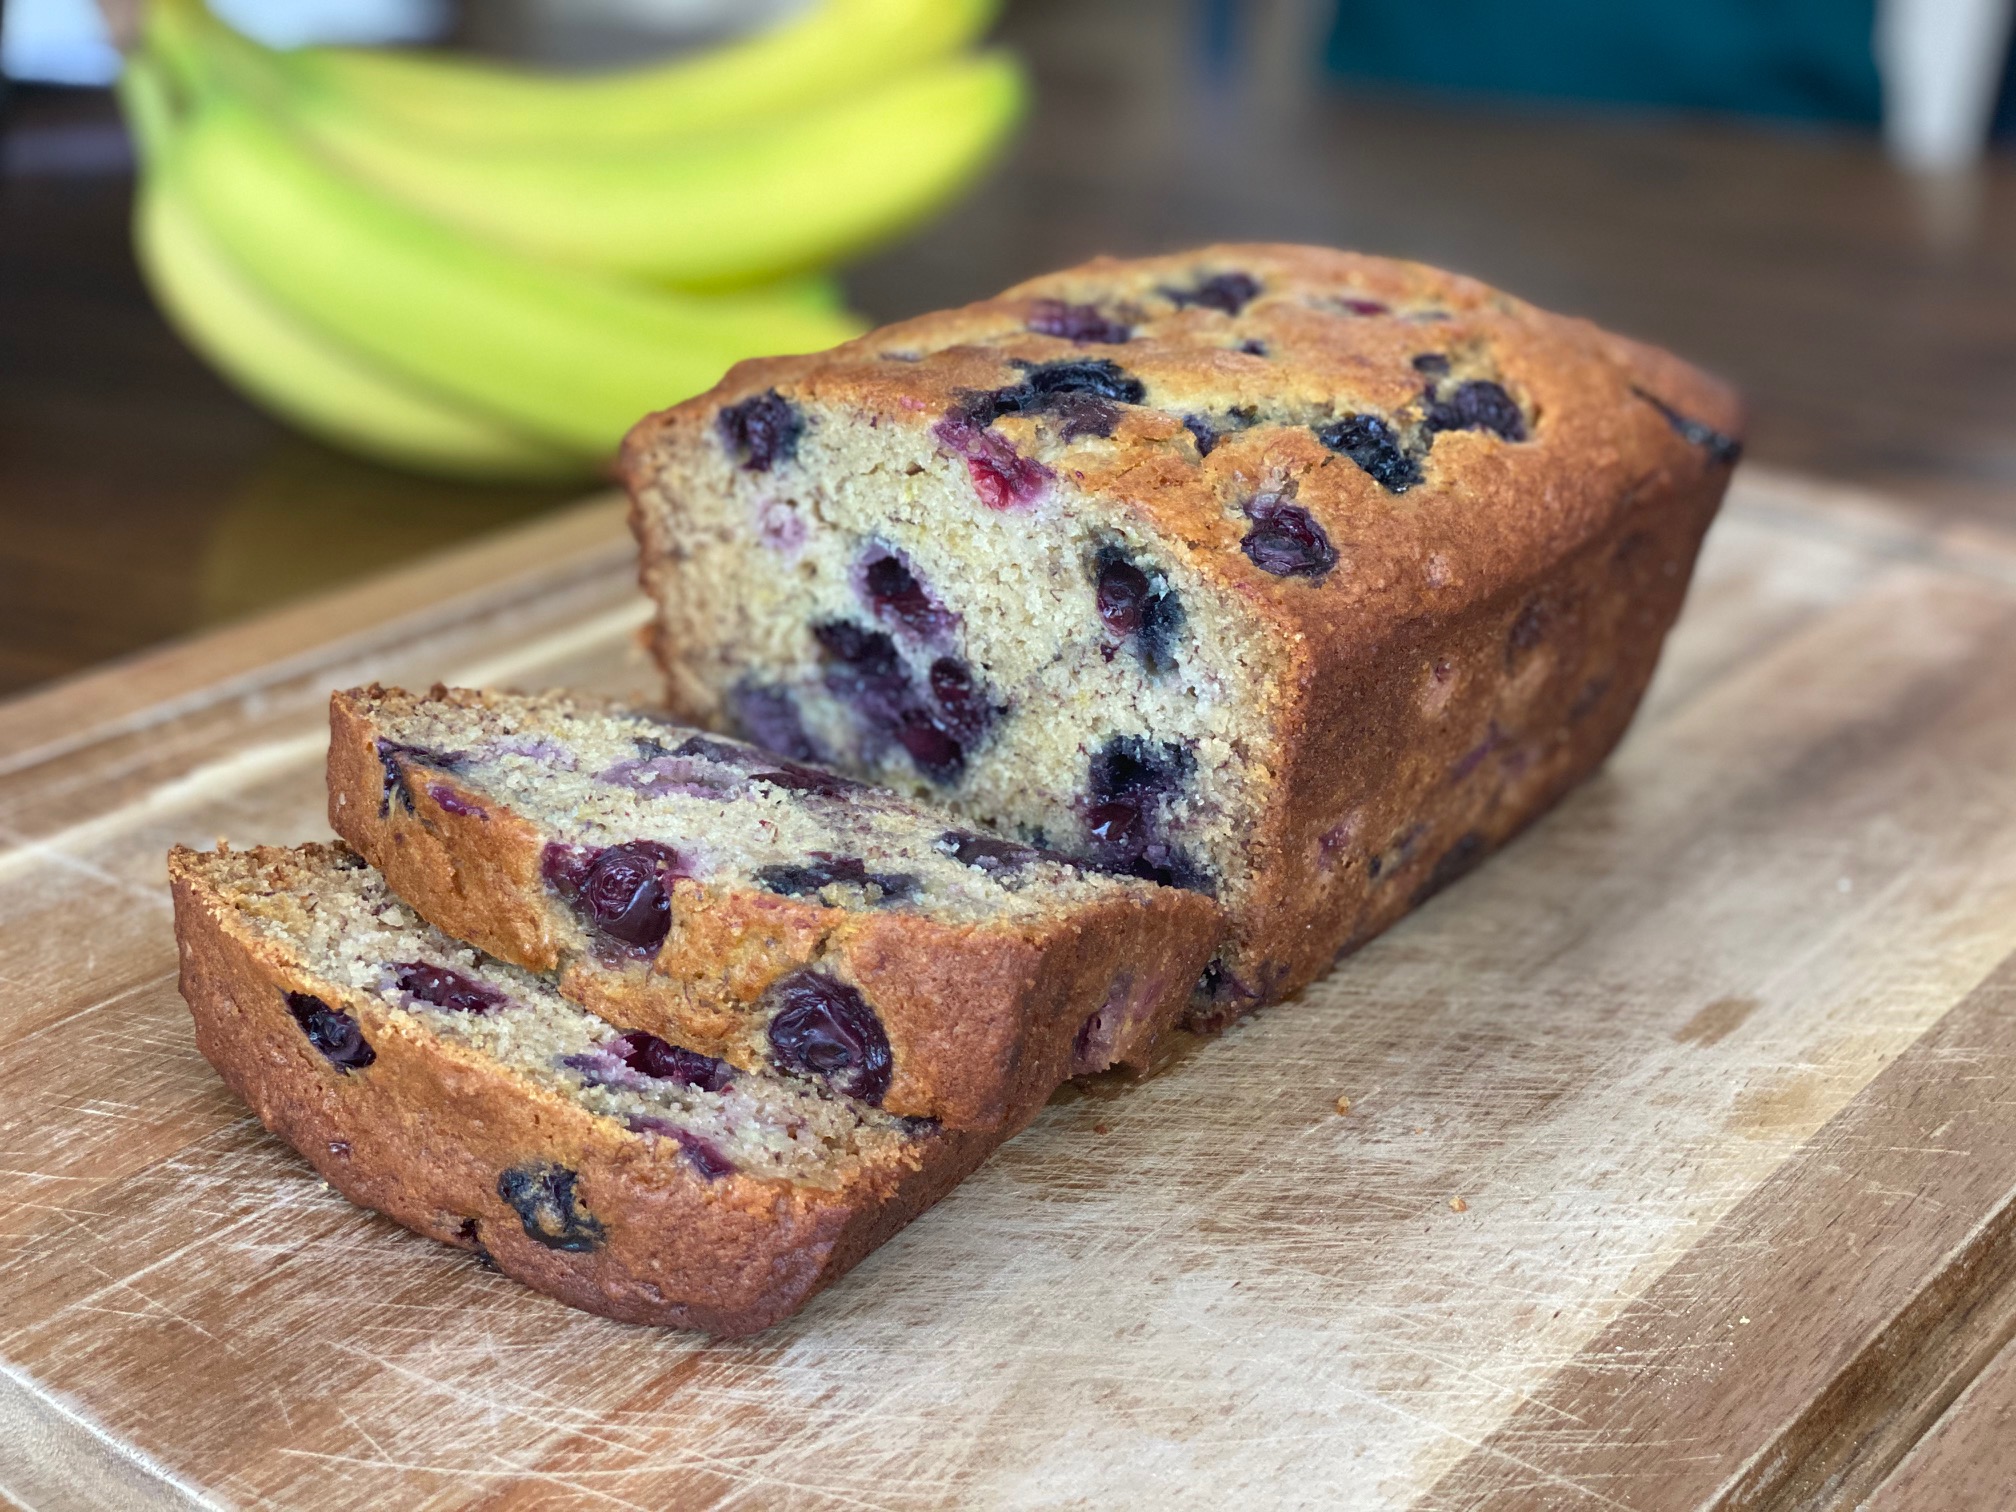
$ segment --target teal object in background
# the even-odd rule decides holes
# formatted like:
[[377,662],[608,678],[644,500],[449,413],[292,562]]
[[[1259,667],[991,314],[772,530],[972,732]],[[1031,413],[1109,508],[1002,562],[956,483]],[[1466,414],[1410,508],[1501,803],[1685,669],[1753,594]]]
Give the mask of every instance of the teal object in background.
[[1877,123],[1881,92],[1873,54],[1874,0],[1518,0],[1437,0],[1424,4],[1377,0],[1341,0],[1326,50],[1329,67],[1343,77],[1466,92],[1546,97],[1804,119]]

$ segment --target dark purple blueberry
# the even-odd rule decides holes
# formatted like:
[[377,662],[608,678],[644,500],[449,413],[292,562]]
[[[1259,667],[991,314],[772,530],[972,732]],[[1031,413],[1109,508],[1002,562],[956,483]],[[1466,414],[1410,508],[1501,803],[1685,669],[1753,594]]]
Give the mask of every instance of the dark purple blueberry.
[[1423,353],[1412,358],[1412,365],[1415,370],[1425,375],[1434,376],[1445,376],[1450,370],[1450,361],[1445,353]]
[[1361,413],[1349,415],[1314,432],[1326,448],[1345,455],[1389,492],[1400,493],[1421,482],[1422,474],[1418,461],[1404,448],[1398,435],[1387,421],[1375,415]]
[[414,748],[397,744],[381,738],[376,741],[376,750],[383,772],[380,812],[381,817],[388,815],[395,795],[405,811],[412,812],[414,808],[410,791],[405,786],[396,756],[413,752]]
[[1263,341],[1255,339],[1249,339],[1239,343],[1237,350],[1245,354],[1263,358],[1268,356],[1268,349]]
[[683,758],[704,760],[737,767],[745,765],[751,753],[738,746],[695,734],[667,754]]
[[899,901],[914,895],[919,884],[916,876],[909,873],[868,871],[864,861],[857,857],[839,857],[816,852],[807,863],[774,865],[758,869],[753,875],[757,883],[767,891],[784,896],[814,896],[831,885],[876,886],[883,895],[876,901],[885,903]]
[[376,1060],[375,1051],[365,1039],[356,1019],[308,993],[290,992],[284,995],[288,1009],[312,1045],[333,1065],[345,1073],[370,1066]]
[[643,1076],[664,1080],[710,1092],[721,1092],[734,1080],[734,1068],[724,1061],[672,1044],[657,1036],[641,1030],[628,1030],[605,1041],[599,1048]]
[[1253,523],[1241,542],[1241,548],[1257,568],[1276,576],[1300,576],[1321,580],[1336,564],[1338,557],[1323,528],[1306,509],[1275,496],[1263,495],[1249,502],[1245,511]]
[[948,784],[957,780],[964,771],[964,752],[962,744],[929,715],[919,710],[908,710],[895,732],[895,738],[923,774],[934,781]]
[[1181,602],[1174,590],[1158,581],[1158,591],[1152,594],[1147,604],[1140,629],[1134,643],[1144,668],[1150,673],[1159,675],[1173,670],[1176,663],[1176,646],[1185,624]]
[[1514,667],[1545,638],[1551,616],[1545,600],[1535,599],[1523,607],[1508,629],[1505,655],[1508,668]]
[[1110,359],[1100,358],[1034,365],[1027,369],[1021,389],[1023,396],[1014,407],[1021,409],[1043,409],[1060,396],[1083,395],[1119,404],[1138,405],[1145,399],[1145,385]]
[[1256,1003],[1259,995],[1227,967],[1221,958],[1214,958],[1207,966],[1197,985],[1196,995],[1214,1004],[1237,1005]]
[[878,1105],[892,1077],[892,1059],[888,1039],[878,1018],[856,989],[826,974],[808,969],[795,972],[776,982],[768,995],[776,1009],[767,1029],[774,1062],[785,1069],[819,1077],[840,1094]]
[[487,820],[487,810],[465,798],[454,789],[446,784],[428,784],[427,791],[430,797],[446,813]]
[[488,1014],[506,1006],[509,998],[502,991],[448,968],[418,961],[392,964],[396,988],[412,997],[444,1009],[478,1015]]
[[984,695],[969,666],[958,658],[946,656],[936,659],[929,668],[928,683],[939,712],[935,722],[955,738],[968,743],[978,740],[991,725],[996,711]]
[[1055,412],[1068,400],[1090,398],[1113,404],[1138,405],[1145,400],[1145,385],[1110,359],[1099,358],[1026,365],[1023,382],[989,391],[961,392],[954,416],[981,430],[1003,415]]
[[711,1141],[666,1119],[648,1115],[631,1115],[626,1120],[627,1126],[634,1132],[649,1134],[673,1140],[696,1173],[708,1181],[714,1181],[733,1173],[736,1168],[732,1160]]
[[1120,408],[1110,401],[1087,394],[1059,395],[1047,410],[1058,423],[1060,439],[1066,443],[1086,436],[1106,438],[1111,436],[1120,419]]
[[1712,428],[1704,423],[1686,416],[1645,390],[1634,387],[1632,392],[1659,412],[1676,434],[1689,444],[1702,448],[1717,465],[1732,466],[1740,459],[1742,448],[1740,440]]
[[688,1130],[674,1129],[673,1136],[691,1166],[704,1180],[715,1181],[732,1174],[736,1169],[733,1161],[711,1141]]
[[1111,1062],[1111,1035],[1106,1023],[1106,1009],[1102,1006],[1084,1021],[1074,1036],[1072,1051],[1072,1065],[1075,1073],[1084,1074],[1105,1068]]
[[1151,586],[1145,573],[1131,563],[1116,547],[1106,547],[1100,551],[1096,591],[1097,610],[1109,633],[1121,639],[1131,635],[1140,628],[1151,593]]
[[1244,272],[1228,272],[1207,277],[1189,290],[1165,288],[1162,292],[1179,307],[1198,306],[1219,311],[1228,315],[1236,315],[1262,291],[1258,282]]
[[[991,412],[979,417],[963,408],[954,408],[933,429],[934,436],[966,461],[969,475],[984,505],[995,510],[1005,510],[1039,497],[1053,476],[1048,468],[1016,452],[1005,440],[985,430],[995,415]],[[985,402],[990,396],[980,395],[977,400]]]
[[593,926],[610,937],[641,950],[655,950],[666,938],[670,922],[669,878],[679,874],[681,859],[675,849],[656,842],[634,841],[608,847],[597,856],[585,874],[576,901]]
[[1195,769],[1195,759],[1184,747],[1155,743],[1138,737],[1115,737],[1091,759],[1087,801],[1083,814],[1089,860],[1099,869],[1209,893],[1215,890],[1215,881],[1180,848],[1159,835],[1161,806],[1179,791]]
[[1187,749],[1170,743],[1156,744],[1141,737],[1123,736],[1112,738],[1092,759],[1090,766],[1090,790],[1095,800],[1102,801],[1115,798],[1144,798],[1156,800],[1177,794],[1195,770],[1195,758]]
[[597,854],[594,849],[551,842],[544,847],[541,857],[541,874],[545,881],[570,900],[578,893]]
[[1424,421],[1429,431],[1485,430],[1513,442],[1526,440],[1527,434],[1523,412],[1503,387],[1489,380],[1468,380],[1459,384],[1445,398],[1430,398]]
[[1008,840],[961,831],[947,831],[934,842],[935,848],[959,862],[995,876],[1011,872],[1040,859],[1059,859],[1037,848]]
[[1110,634],[1122,641],[1131,640],[1145,669],[1152,674],[1161,674],[1174,668],[1176,643],[1185,622],[1179,598],[1158,574],[1152,578],[1116,545],[1102,546],[1095,558],[1095,599],[1100,618]]
[[869,631],[849,621],[829,621],[813,626],[813,635],[829,659],[824,679],[829,691],[848,704],[866,727],[903,748],[921,773],[935,782],[950,783],[963,774],[965,753],[961,737],[974,738],[992,717],[992,711],[973,687],[970,669],[950,658],[942,658],[932,668],[931,689],[940,706],[935,712],[925,706],[888,634]]
[[481,1241],[478,1221],[473,1218],[463,1219],[458,1229],[458,1242],[470,1252],[476,1264],[483,1270],[494,1272],[499,1270],[493,1256]]
[[929,682],[935,699],[949,711],[964,710],[976,701],[976,691],[970,669],[964,662],[952,657],[942,657],[933,662],[929,672]]
[[[842,879],[836,876],[832,865],[819,863],[805,865],[779,864],[759,868],[753,874],[754,881],[765,890],[781,896],[811,896]],[[862,867],[863,875],[861,880],[865,881],[865,865],[855,860],[854,865]]]
[[591,1252],[603,1242],[604,1228],[583,1206],[576,1190],[577,1173],[561,1165],[539,1162],[507,1169],[497,1178],[497,1195],[517,1212],[528,1237],[550,1249],[568,1252]]
[[549,843],[542,854],[542,875],[583,914],[589,924],[602,933],[637,950],[654,950],[664,942],[670,923],[669,879],[680,874],[681,857],[671,847],[652,841],[633,841],[598,850]]
[[779,769],[756,771],[751,774],[752,779],[789,791],[808,793],[827,798],[841,798],[861,789],[865,785],[829,772],[788,762]]
[[1236,406],[1215,417],[1192,415],[1183,417],[1183,422],[1197,444],[1200,456],[1207,456],[1227,435],[1250,428],[1259,422],[1259,412],[1256,406]]
[[441,770],[452,770],[465,758],[462,752],[441,752],[420,747],[392,742],[381,738],[374,743],[384,776],[380,810],[381,816],[388,815],[394,796],[407,812],[414,812],[412,797],[401,771],[400,759]]
[[1413,893],[1412,903],[1417,905],[1465,876],[1485,858],[1490,847],[1482,834],[1472,831],[1464,834],[1435,860],[1427,877]]
[[743,682],[733,690],[729,699],[729,712],[736,729],[748,739],[764,750],[793,761],[820,761],[822,754],[804,729],[796,701],[790,691],[777,687]]
[[1097,853],[1124,852],[1130,855],[1141,854],[1148,842],[1148,827],[1140,806],[1132,802],[1117,800],[1092,806],[1085,813],[1086,831]]
[[1060,300],[1042,299],[1033,302],[1026,326],[1029,331],[1081,343],[1121,344],[1131,339],[1132,331],[1129,325],[1112,320],[1095,306],[1070,304]]
[[877,617],[894,620],[905,629],[922,638],[935,637],[950,629],[957,619],[927,592],[900,556],[884,551],[865,562],[862,568],[862,589]]
[[873,728],[892,732],[914,699],[909,672],[888,633],[867,629],[849,620],[832,620],[812,625],[812,633],[828,660],[823,682],[831,693],[849,705]]
[[793,460],[804,426],[803,416],[795,406],[772,389],[721,411],[716,422],[724,445],[733,453],[746,471],[767,472],[778,462]]

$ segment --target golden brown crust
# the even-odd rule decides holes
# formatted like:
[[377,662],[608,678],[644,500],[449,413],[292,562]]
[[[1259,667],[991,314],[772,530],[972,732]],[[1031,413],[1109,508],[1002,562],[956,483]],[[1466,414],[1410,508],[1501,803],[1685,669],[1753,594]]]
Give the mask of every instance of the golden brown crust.
[[[579,932],[540,874],[547,834],[492,794],[472,790],[453,774],[429,768],[406,786],[412,805],[384,802],[384,771],[369,708],[387,692],[376,687],[333,694],[328,778],[330,824],[418,913],[443,931],[513,964],[557,974],[564,995],[623,1029],[639,1029],[745,1066],[761,1063],[766,992],[790,972],[810,966],[858,989],[877,1014],[890,1042],[894,1073],[880,1105],[900,1115],[933,1118],[948,1128],[1018,1129],[1072,1076],[1116,1067],[1145,1068],[1161,1034],[1174,1025],[1222,930],[1216,907],[1198,895],[1143,886],[1092,903],[1061,905],[1037,921],[958,926],[905,911],[855,911],[731,884],[678,880],[670,890],[672,920],[664,945],[650,962],[614,960],[579,946]],[[481,698],[463,690],[439,690],[443,698]],[[413,771],[406,756],[392,755],[399,771]]]
[[[719,723],[723,715],[706,611],[682,583],[681,468],[719,446],[711,431],[720,410],[770,388],[812,413],[899,431],[930,452],[934,428],[972,393],[1014,381],[1018,364],[1113,359],[1146,385],[1146,403],[1126,407],[1110,438],[1060,448],[1057,433],[1011,417],[1013,442],[1152,533],[1159,552],[1219,586],[1262,630],[1268,658],[1246,726],[1270,773],[1268,797],[1243,837],[1253,884],[1225,901],[1233,930],[1200,1020],[1221,1018],[1290,993],[1516,832],[1601,762],[1626,727],[1680,604],[1699,543],[1723,494],[1743,416],[1731,391],[1674,357],[1424,266],[1309,247],[1224,244],[1165,258],[1096,261],[1015,287],[996,298],[881,329],[827,353],[742,363],[713,391],[642,422],[624,448],[644,585],[660,607],[650,638],[679,713]],[[1396,491],[1318,438],[1323,419],[1363,411],[1420,427],[1436,390],[1422,354],[1448,359],[1456,376],[1485,376],[1517,400],[1527,432],[1515,441],[1480,428],[1439,429],[1412,485]],[[1242,501],[1285,487],[1324,529],[1339,563],[1321,582],[1264,572],[1241,551]],[[1077,343],[1029,329],[1044,301],[1090,306],[1132,327],[1123,343]],[[1235,316],[1167,297],[1228,271],[1251,274],[1263,292]],[[1186,432],[1185,417],[1238,414],[1244,407],[1261,419],[1204,449]]]
[[[483,1253],[508,1275],[573,1306],[620,1319],[740,1337],[786,1317],[960,1181],[1000,1142],[997,1135],[943,1132],[914,1142],[906,1162],[857,1166],[831,1191],[736,1173],[707,1181],[667,1143],[641,1138],[468,1049],[405,1030],[371,998],[312,975],[273,942],[254,937],[205,879],[198,853],[179,848],[170,856],[183,994],[192,1011],[199,1049],[263,1123],[349,1198],[431,1238]],[[572,1171],[581,1202],[601,1227],[595,1247],[571,1252],[537,1242],[498,1191],[501,1173],[544,1163]],[[359,1020],[376,1055],[371,1065],[345,1073],[315,1050],[287,1010],[287,992],[307,992]]]

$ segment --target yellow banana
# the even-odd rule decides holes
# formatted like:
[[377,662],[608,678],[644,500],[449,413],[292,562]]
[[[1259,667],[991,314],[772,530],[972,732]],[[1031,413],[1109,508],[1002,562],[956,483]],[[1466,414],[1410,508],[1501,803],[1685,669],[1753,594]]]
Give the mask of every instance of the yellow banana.
[[601,74],[541,73],[438,52],[317,47],[275,53],[232,31],[205,11],[201,0],[154,0],[149,8],[151,40],[181,65],[199,70],[213,66],[262,79],[309,122],[367,116],[421,136],[488,146],[522,145],[557,151],[582,147],[663,143],[678,136],[752,123],[845,97],[868,85],[965,46],[986,30],[999,9],[999,0],[816,0],[803,15],[744,40],[640,68]]
[[182,338],[247,396],[295,426],[333,445],[401,467],[467,478],[503,480],[561,480],[587,477],[595,471],[594,459],[524,438],[509,428],[387,375],[304,328],[265,300],[220,254],[190,209],[165,182],[149,179],[140,188],[135,217],[136,252],[151,292]]
[[609,456],[629,426],[643,414],[707,388],[735,361],[759,354],[818,350],[859,333],[861,322],[825,307],[817,289],[701,297],[676,295],[538,265],[447,228],[345,179],[241,101],[226,94],[203,100],[176,148],[187,195],[224,252],[267,295],[311,328],[408,382],[506,422],[563,451]]
[[664,150],[584,153],[444,149],[367,116],[321,121],[314,143],[351,174],[473,234],[546,261],[694,288],[731,287],[833,263],[913,225],[955,195],[1000,148],[1021,113],[1021,71],[1010,57],[997,53],[937,62],[846,101],[744,131],[718,133]]
[[143,169],[134,215],[135,251],[145,279],[164,313],[186,342],[247,396],[307,432],[333,444],[398,466],[462,477],[495,480],[569,480],[592,474],[593,459],[529,440],[498,423],[391,378],[300,326],[262,296],[223,256],[180,193],[169,109],[148,59],[130,59],[120,89],[143,152]]

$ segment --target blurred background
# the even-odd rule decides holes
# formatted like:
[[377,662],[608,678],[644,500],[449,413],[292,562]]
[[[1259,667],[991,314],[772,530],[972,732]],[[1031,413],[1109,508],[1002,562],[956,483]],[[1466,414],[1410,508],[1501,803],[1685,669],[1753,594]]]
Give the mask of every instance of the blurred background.
[[[1738,382],[1753,406],[1751,458],[1885,491],[1958,527],[2016,523],[2016,95],[2008,0],[1536,0],[1515,7],[1478,0],[1009,0],[988,30],[1027,70],[1022,111],[976,95],[967,145],[953,111],[874,117],[872,69],[815,104],[890,133],[891,179],[915,172],[915,194],[813,246],[790,206],[821,187],[822,154],[847,134],[840,116],[683,123],[675,148],[634,141],[575,176],[583,187],[634,172],[705,173],[721,205],[771,186],[779,202],[755,206],[800,239],[750,246],[751,291],[730,292],[714,246],[639,254],[640,267],[581,269],[541,199],[545,168],[490,140],[433,149],[424,132],[345,118],[330,83],[268,66],[328,43],[431,49],[557,71],[637,70],[695,59],[752,32],[780,36],[829,0],[214,0],[213,11],[255,50],[216,65],[250,133],[277,124],[344,168],[314,207],[394,201],[386,235],[448,267],[448,243],[397,230],[450,159],[497,193],[437,196],[450,229],[546,280],[578,280],[607,302],[658,300],[629,325],[720,320],[753,299],[752,333],[859,317],[876,323],[971,299],[1098,252],[1145,253],[1218,239],[1305,240],[1436,262],[1672,348]],[[289,238],[278,220],[235,263],[308,336],[395,396],[411,386],[570,464],[519,469],[544,478],[497,481],[393,465],[281,421],[242,371],[228,381],[162,316],[134,254],[136,147],[112,86],[144,21],[137,7],[76,0],[5,0],[0,19],[0,648],[0,691],[20,689],[557,507],[591,489],[597,418],[543,432],[544,414],[491,413],[495,395],[379,341],[385,305],[348,317],[379,322],[354,343],[320,295],[257,263]],[[251,171],[286,149],[246,138],[214,147],[210,202],[194,166],[189,194],[223,240],[234,145]],[[178,141],[208,76],[164,43],[161,70]],[[839,288],[772,279],[833,272]],[[148,154],[149,182],[166,179],[165,150]]]

